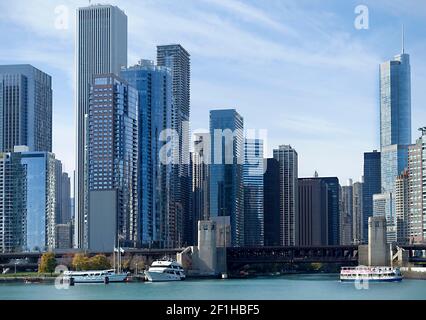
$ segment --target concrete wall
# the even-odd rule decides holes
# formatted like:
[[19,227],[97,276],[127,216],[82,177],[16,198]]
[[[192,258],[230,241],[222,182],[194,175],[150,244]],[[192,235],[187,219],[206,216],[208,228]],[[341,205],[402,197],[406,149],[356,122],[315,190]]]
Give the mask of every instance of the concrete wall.
[[386,218],[382,216],[378,216],[374,217],[369,217],[369,230],[368,253],[368,266],[390,266],[390,250],[389,246],[387,242],[387,235]]
[[89,195],[89,249],[93,251],[112,251],[115,246],[117,225],[117,190],[109,190],[107,191],[91,191]]

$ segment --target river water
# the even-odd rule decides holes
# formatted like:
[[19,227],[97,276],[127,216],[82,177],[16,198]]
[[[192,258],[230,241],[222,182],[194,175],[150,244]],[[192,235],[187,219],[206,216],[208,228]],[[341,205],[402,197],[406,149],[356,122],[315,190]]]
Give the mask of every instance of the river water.
[[294,299],[311,300],[353,300],[364,299],[383,300],[426,299],[426,281],[405,279],[400,283],[371,283],[367,286],[351,283],[340,283],[337,275],[289,275],[289,276],[257,278],[253,279],[201,280],[188,280],[179,282],[157,283],[131,283],[102,285],[104,284],[78,284],[67,289],[58,289],[52,284],[0,284],[0,300],[32,299],[41,300],[134,300],[218,300],[264,300],[268,299],[277,300],[290,300]]

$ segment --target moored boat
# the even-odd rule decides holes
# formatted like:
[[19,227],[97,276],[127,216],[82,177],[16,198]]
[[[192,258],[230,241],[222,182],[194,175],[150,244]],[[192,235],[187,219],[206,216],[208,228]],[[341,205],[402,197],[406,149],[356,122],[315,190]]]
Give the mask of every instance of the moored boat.
[[180,264],[173,260],[169,259],[160,260],[154,261],[147,271],[145,271],[145,275],[147,280],[151,282],[179,281],[184,280],[186,277],[185,272],[183,268]]
[[101,270],[103,271],[97,270],[98,271],[65,271],[63,277],[64,282],[75,283],[111,283],[124,282],[127,280],[128,274],[126,273],[117,273],[113,270]]
[[371,267],[360,266],[356,267],[342,267],[340,274],[340,280],[345,282],[346,281],[360,281],[383,282],[400,282],[403,278],[401,272],[399,268],[387,267]]

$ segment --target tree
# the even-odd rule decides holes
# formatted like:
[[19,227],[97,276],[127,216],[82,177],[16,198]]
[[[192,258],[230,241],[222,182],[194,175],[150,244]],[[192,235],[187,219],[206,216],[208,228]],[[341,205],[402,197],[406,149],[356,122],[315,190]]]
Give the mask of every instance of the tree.
[[97,255],[89,259],[90,268],[94,270],[104,270],[109,269],[111,268],[111,264],[107,257],[104,255]]
[[48,273],[52,274],[55,270],[57,264],[56,261],[55,256],[53,252],[47,252],[49,253],[44,253],[41,258],[38,270],[40,274],[41,273]]
[[73,268],[77,271],[85,271],[90,269],[90,261],[88,257],[86,255],[82,254],[75,254],[73,260],[72,259],[72,264]]

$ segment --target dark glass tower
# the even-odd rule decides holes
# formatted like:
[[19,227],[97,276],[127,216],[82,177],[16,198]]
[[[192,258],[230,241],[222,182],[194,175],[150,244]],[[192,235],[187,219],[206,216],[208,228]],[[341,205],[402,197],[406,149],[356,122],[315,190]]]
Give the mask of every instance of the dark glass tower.
[[369,217],[373,216],[373,195],[381,193],[381,156],[380,152],[374,151],[372,152],[364,153],[364,169],[363,174],[364,178],[363,195],[363,213],[362,236],[362,242],[364,243],[368,242],[368,221]]
[[243,134],[244,124],[243,117],[234,109],[216,110],[210,111],[211,158],[210,173],[210,217],[229,216],[231,221],[231,244],[234,246],[243,246],[244,242],[244,201],[243,178],[243,168],[244,138]]
[[266,159],[267,168],[264,177],[264,233],[265,237],[264,242],[265,246],[280,246],[280,197],[278,196],[280,192],[280,186],[279,163],[275,158]]

